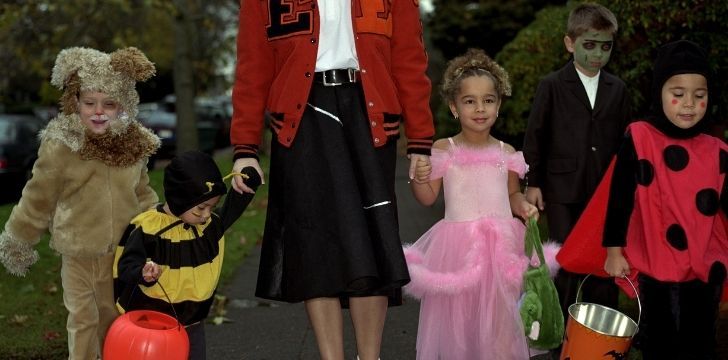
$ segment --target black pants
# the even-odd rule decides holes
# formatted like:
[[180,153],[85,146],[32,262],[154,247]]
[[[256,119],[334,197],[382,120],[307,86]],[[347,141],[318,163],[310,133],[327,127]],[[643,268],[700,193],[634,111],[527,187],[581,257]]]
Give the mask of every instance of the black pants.
[[189,360],[206,360],[206,340],[204,324],[204,320],[203,320],[195,324],[186,327],[186,331],[189,339]]
[[643,275],[639,277],[640,295],[642,306],[642,318],[636,340],[642,351],[644,360],[661,359],[685,360],[690,359],[717,359],[715,352],[716,342],[716,322],[720,297],[722,293],[722,285],[707,283],[697,280],[687,282],[675,283],[662,282]]

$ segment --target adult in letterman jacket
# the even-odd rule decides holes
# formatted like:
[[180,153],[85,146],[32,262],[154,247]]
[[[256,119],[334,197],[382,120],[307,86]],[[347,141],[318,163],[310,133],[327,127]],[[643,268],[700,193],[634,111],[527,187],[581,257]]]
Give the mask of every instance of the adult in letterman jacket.
[[[434,129],[429,103],[431,84],[425,73],[427,64],[417,0],[318,0],[314,1],[244,0],[241,4],[231,141],[234,146],[234,171],[253,165],[262,175],[257,156],[266,115],[275,134],[272,146],[268,212],[256,296],[291,302],[304,301],[316,335],[322,358],[343,358],[341,306],[350,306],[360,359],[378,358],[387,305],[401,303],[401,287],[410,280],[399,244],[394,191],[394,168],[400,123],[404,124],[412,179],[416,161],[428,162]],[[237,191],[252,192],[237,177],[232,183]]]

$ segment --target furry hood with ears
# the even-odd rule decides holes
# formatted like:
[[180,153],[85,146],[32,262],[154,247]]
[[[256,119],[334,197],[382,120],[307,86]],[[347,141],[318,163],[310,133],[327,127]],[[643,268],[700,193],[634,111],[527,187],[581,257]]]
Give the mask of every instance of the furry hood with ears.
[[136,118],[138,111],[139,96],[135,88],[136,81],[146,81],[155,74],[155,67],[139,49],[133,47],[129,47],[117,50],[109,54],[94,49],[79,47],[73,47],[62,50],[57,57],[52,71],[51,84],[64,91],[60,101],[62,112],[67,115],[78,113],[77,97],[81,91],[96,91],[105,93],[120,103],[122,112],[117,122],[120,126],[112,126],[112,132],[117,134],[123,132],[127,125]]

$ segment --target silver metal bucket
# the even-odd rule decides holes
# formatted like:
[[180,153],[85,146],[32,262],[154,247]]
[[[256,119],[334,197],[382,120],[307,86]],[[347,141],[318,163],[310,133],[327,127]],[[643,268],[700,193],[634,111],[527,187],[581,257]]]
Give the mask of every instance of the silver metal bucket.
[[[571,305],[568,310],[569,315],[562,348],[561,359],[580,360],[612,359],[613,357],[626,356],[634,336],[638,332],[639,324],[626,315],[618,311],[602,305],[582,302],[578,302]],[[638,320],[641,315],[641,303],[635,286],[628,278],[624,277],[632,287],[637,297],[639,311]],[[580,299],[581,286],[590,275],[586,275],[577,292],[577,299]]]

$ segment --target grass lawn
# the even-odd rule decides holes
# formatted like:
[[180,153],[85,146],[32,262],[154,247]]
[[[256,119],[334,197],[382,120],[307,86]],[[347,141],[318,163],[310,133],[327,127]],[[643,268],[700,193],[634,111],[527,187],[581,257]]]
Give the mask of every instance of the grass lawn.
[[[67,359],[67,350],[65,325],[67,313],[63,304],[61,282],[59,274],[61,266],[60,256],[48,247],[48,236],[47,234],[36,248],[40,254],[40,260],[32,266],[27,276],[21,278],[10,275],[4,269],[0,269],[0,359]],[[226,246],[221,279],[223,284],[231,279],[237,266],[252,247],[262,236],[268,187],[262,186],[258,191],[253,201],[239,220],[226,232]],[[162,182],[164,170],[158,169],[150,172],[150,179],[153,187],[163,200]],[[215,158],[224,176],[230,172],[232,166],[229,153]],[[0,229],[4,229],[4,225],[14,204],[0,205]],[[261,159],[263,169],[267,168],[267,159]]]

